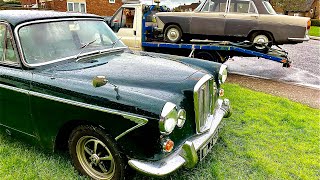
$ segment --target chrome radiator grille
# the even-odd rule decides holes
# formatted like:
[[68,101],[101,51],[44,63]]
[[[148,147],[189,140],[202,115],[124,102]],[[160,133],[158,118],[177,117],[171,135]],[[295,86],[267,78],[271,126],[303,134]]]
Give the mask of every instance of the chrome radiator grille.
[[214,95],[216,90],[215,83],[213,77],[209,75],[205,75],[204,77],[199,80],[194,89],[194,101],[195,117],[197,133],[201,133],[205,131],[210,128],[211,124],[211,122],[209,122],[209,116],[213,114],[214,108]]

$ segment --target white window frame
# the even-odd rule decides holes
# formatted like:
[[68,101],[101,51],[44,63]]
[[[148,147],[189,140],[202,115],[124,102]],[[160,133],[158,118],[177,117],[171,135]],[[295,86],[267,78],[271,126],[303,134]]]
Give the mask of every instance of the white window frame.
[[[87,12],[86,6],[86,2],[67,2],[67,11],[74,12],[87,13],[85,12]],[[75,10],[75,3],[79,3],[79,11],[75,11],[74,10]],[[84,4],[85,10],[84,12],[81,12],[81,4]],[[72,4],[73,9],[73,11],[72,11],[69,10],[69,4]]]
[[114,4],[115,2],[115,0],[109,0],[110,5],[111,4]]

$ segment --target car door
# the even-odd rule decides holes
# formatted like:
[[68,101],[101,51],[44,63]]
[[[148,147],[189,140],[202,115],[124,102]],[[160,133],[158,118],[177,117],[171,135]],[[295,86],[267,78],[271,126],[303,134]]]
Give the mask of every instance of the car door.
[[137,49],[141,48],[141,24],[138,23],[138,19],[140,22],[142,17],[138,17],[139,11],[140,10],[139,7],[121,7],[116,13],[111,20],[111,27],[113,30],[117,35],[124,43],[126,45],[132,49]]
[[191,20],[191,34],[208,35],[224,35],[225,23],[225,19],[227,8],[227,0],[208,0],[203,6],[201,10],[199,12],[195,12]]
[[248,34],[257,27],[258,23],[258,19],[259,15],[256,7],[253,1],[251,0],[230,0],[229,3],[228,7],[228,11],[226,15],[225,32],[225,36],[230,36],[247,37]]
[[5,23],[0,23],[0,90],[0,127],[5,129],[8,134],[16,134],[25,135],[31,137],[35,137],[29,103],[29,91],[31,75],[28,71],[22,69],[19,63],[16,49],[14,45],[13,40],[12,32],[9,27],[11,27]]

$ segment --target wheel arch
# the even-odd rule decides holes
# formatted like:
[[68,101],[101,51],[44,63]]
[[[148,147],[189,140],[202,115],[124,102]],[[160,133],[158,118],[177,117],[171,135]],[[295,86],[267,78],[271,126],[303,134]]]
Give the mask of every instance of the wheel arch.
[[181,25],[178,23],[174,22],[170,22],[165,24],[163,32],[165,32],[165,30],[169,27],[167,26],[173,25],[177,25],[180,29],[183,35],[184,31],[185,30],[183,30]]
[[64,151],[68,149],[68,141],[71,134],[74,129],[82,125],[90,125],[95,127],[99,127],[105,130],[105,128],[91,121],[85,120],[72,120],[62,125],[62,126],[59,130],[56,136],[54,146],[54,151],[60,151],[58,150]]
[[247,38],[250,39],[252,35],[256,33],[261,32],[261,33],[269,36],[274,43],[275,41],[275,39],[273,33],[269,31],[265,30],[251,30],[248,35]]

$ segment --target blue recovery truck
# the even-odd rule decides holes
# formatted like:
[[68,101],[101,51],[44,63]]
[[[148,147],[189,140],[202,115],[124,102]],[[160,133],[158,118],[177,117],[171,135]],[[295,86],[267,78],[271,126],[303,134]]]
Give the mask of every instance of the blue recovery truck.
[[139,3],[126,3],[120,7],[112,17],[106,17],[106,21],[113,30],[130,49],[135,50],[153,52],[175,55],[192,57],[222,63],[233,57],[256,57],[281,63],[285,67],[290,67],[291,63],[288,58],[288,53],[279,47],[275,48],[269,48],[267,52],[262,52],[254,51],[252,47],[257,45],[247,41],[241,42],[219,41],[197,40],[192,40],[187,43],[182,42],[180,43],[165,43],[163,40],[163,36],[157,28],[156,18],[153,16],[158,12],[164,12],[168,10],[164,6],[154,5],[146,5]]

